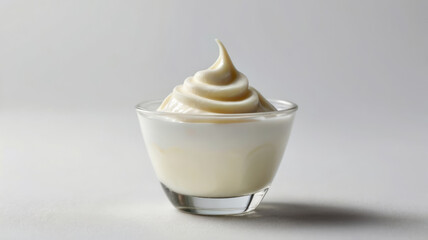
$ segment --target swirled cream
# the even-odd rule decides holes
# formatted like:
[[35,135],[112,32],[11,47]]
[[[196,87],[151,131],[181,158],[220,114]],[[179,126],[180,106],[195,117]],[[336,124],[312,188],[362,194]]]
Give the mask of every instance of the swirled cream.
[[220,41],[216,39],[219,49],[219,57],[212,66],[205,70],[199,71],[193,76],[187,78],[182,85],[176,86],[171,94],[167,96],[163,102],[157,110],[161,111],[179,113],[208,114],[252,113],[259,112],[276,111],[275,107],[271,104],[255,89],[249,85],[247,77],[236,69],[232,62],[230,57],[224,46]]

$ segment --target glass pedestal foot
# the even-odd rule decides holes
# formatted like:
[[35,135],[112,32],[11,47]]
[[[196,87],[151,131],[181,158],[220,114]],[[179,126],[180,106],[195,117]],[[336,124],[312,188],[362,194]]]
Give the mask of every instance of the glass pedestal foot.
[[161,183],[162,186],[166,194],[173,205],[179,210],[194,214],[203,215],[232,215],[241,214],[253,211],[260,203],[268,191],[269,187],[267,187],[255,193],[241,196],[233,197],[199,197],[186,195],[177,193],[171,190],[167,187]]

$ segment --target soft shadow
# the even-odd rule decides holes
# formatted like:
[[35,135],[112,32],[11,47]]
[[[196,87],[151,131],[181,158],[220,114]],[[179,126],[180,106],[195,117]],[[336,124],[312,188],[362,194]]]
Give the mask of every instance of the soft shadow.
[[297,224],[301,226],[308,225],[312,226],[316,225],[321,226],[356,225],[387,225],[392,226],[399,223],[402,227],[406,223],[410,224],[421,223],[422,219],[419,219],[398,214],[389,214],[378,211],[348,206],[333,205],[304,203],[291,203],[267,202],[261,204],[254,212],[244,215],[230,217],[226,218],[232,221],[241,221],[261,223],[274,223],[277,225],[281,223],[291,225]]

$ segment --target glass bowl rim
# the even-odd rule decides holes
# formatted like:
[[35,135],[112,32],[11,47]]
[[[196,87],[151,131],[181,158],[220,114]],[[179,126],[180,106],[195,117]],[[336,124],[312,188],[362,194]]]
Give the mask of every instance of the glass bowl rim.
[[147,107],[159,102],[159,106],[162,103],[163,99],[155,99],[153,100],[147,100],[141,102],[135,106],[137,112],[146,115],[164,116],[171,117],[199,118],[222,119],[245,118],[250,118],[270,116],[281,116],[288,115],[297,111],[298,107],[296,103],[286,100],[267,99],[269,102],[275,106],[280,105],[289,106],[282,109],[275,111],[264,112],[246,113],[223,113],[201,114],[196,114],[178,113],[166,112],[148,109]]

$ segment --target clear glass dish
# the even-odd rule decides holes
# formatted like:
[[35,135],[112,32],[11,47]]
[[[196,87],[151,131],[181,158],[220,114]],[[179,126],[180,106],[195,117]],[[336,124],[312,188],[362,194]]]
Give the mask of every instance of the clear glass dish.
[[143,102],[137,105],[136,109],[146,147],[156,174],[166,194],[173,205],[180,210],[196,214],[209,215],[218,215],[241,214],[254,210],[259,204],[267,192],[282,159],[289,136],[297,107],[293,102],[279,100],[269,100],[279,111],[253,113],[233,114],[188,114],[161,112],[155,111],[163,100],[156,100]]

